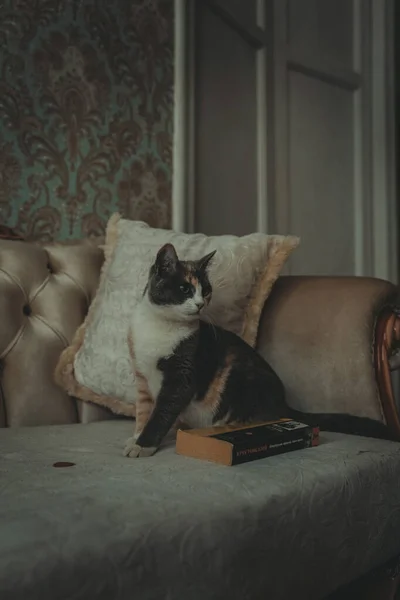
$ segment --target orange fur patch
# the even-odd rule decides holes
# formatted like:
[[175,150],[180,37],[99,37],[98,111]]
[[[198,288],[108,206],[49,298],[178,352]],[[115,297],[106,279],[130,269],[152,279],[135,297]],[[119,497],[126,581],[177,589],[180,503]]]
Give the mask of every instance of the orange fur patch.
[[129,352],[132,360],[133,368],[136,379],[137,398],[136,401],[136,417],[135,434],[140,434],[147,423],[151,415],[154,408],[154,402],[152,398],[148,387],[147,380],[141,372],[137,370],[135,362],[135,357],[133,335],[130,329],[127,337]]
[[193,285],[195,287],[198,285],[199,281],[197,277],[193,274],[192,273],[188,273],[185,277],[185,280],[189,283]]
[[141,392],[138,388],[138,396],[136,402],[136,419],[135,432],[137,435],[142,432],[150,417],[153,411],[154,407],[154,403],[149,395],[146,384],[146,388]]
[[146,381],[145,377],[141,372],[137,370],[135,359],[134,345],[133,340],[132,332],[130,329],[127,338],[129,351],[133,364],[134,369],[134,373],[138,381],[142,380]]
[[225,366],[218,371],[207,392],[203,399],[202,403],[211,409],[214,414],[215,414],[219,406],[221,399],[221,397],[225,389],[233,364],[233,355],[228,355],[225,362]]

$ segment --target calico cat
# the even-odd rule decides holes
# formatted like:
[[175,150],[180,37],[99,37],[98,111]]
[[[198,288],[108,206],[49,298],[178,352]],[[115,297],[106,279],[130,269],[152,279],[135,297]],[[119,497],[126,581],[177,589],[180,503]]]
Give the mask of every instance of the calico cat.
[[137,392],[135,435],[127,441],[124,454],[130,457],[144,457],[153,455],[170,429],[181,420],[189,427],[205,427],[238,423],[248,423],[290,417],[310,424],[317,423],[324,430],[393,439],[387,427],[382,423],[371,419],[344,415],[310,415],[293,410],[286,404],[284,385],[274,370],[253,348],[236,335],[201,319],[202,309],[211,302],[212,290],[208,275],[208,267],[216,251],[196,261],[180,261],[173,245],[167,243],[159,251],[149,273],[149,277],[141,301],[133,313],[128,342],[136,378]]

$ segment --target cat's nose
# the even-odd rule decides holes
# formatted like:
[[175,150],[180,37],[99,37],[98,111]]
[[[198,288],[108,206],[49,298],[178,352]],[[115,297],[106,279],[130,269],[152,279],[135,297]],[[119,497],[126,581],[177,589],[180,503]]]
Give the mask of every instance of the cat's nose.
[[196,302],[196,306],[198,310],[199,313],[204,306],[204,301],[199,301],[201,302]]

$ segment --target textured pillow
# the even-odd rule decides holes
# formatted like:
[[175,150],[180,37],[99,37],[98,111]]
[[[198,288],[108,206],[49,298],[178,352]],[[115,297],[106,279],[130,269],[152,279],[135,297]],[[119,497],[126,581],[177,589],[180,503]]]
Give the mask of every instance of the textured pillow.
[[144,289],[150,268],[160,247],[167,242],[174,244],[180,259],[198,259],[216,248],[217,252],[210,266],[209,275],[213,290],[212,301],[203,314],[203,318],[234,332],[254,347],[256,341],[259,321],[264,303],[287,258],[300,241],[297,237],[255,234],[240,237],[228,235],[211,237],[201,234],[185,234],[167,230],[155,229],[142,222],[128,221],[116,214],[112,216],[108,224],[104,249],[105,259],[98,290],[85,321],[77,331],[71,345],[62,354],[56,370],[56,381],[73,396],[105,406],[117,413],[134,416],[135,390],[133,373],[127,341],[129,318]]

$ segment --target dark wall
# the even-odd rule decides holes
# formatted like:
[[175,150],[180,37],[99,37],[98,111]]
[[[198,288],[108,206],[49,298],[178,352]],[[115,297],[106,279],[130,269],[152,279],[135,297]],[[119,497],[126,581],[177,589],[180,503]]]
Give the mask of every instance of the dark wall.
[[45,240],[73,239],[101,233],[110,214],[117,210],[130,217],[163,227],[170,226],[171,214],[172,126],[173,104],[173,0],[40,0],[6,0],[2,5],[0,24],[0,223],[13,227],[28,237]]

